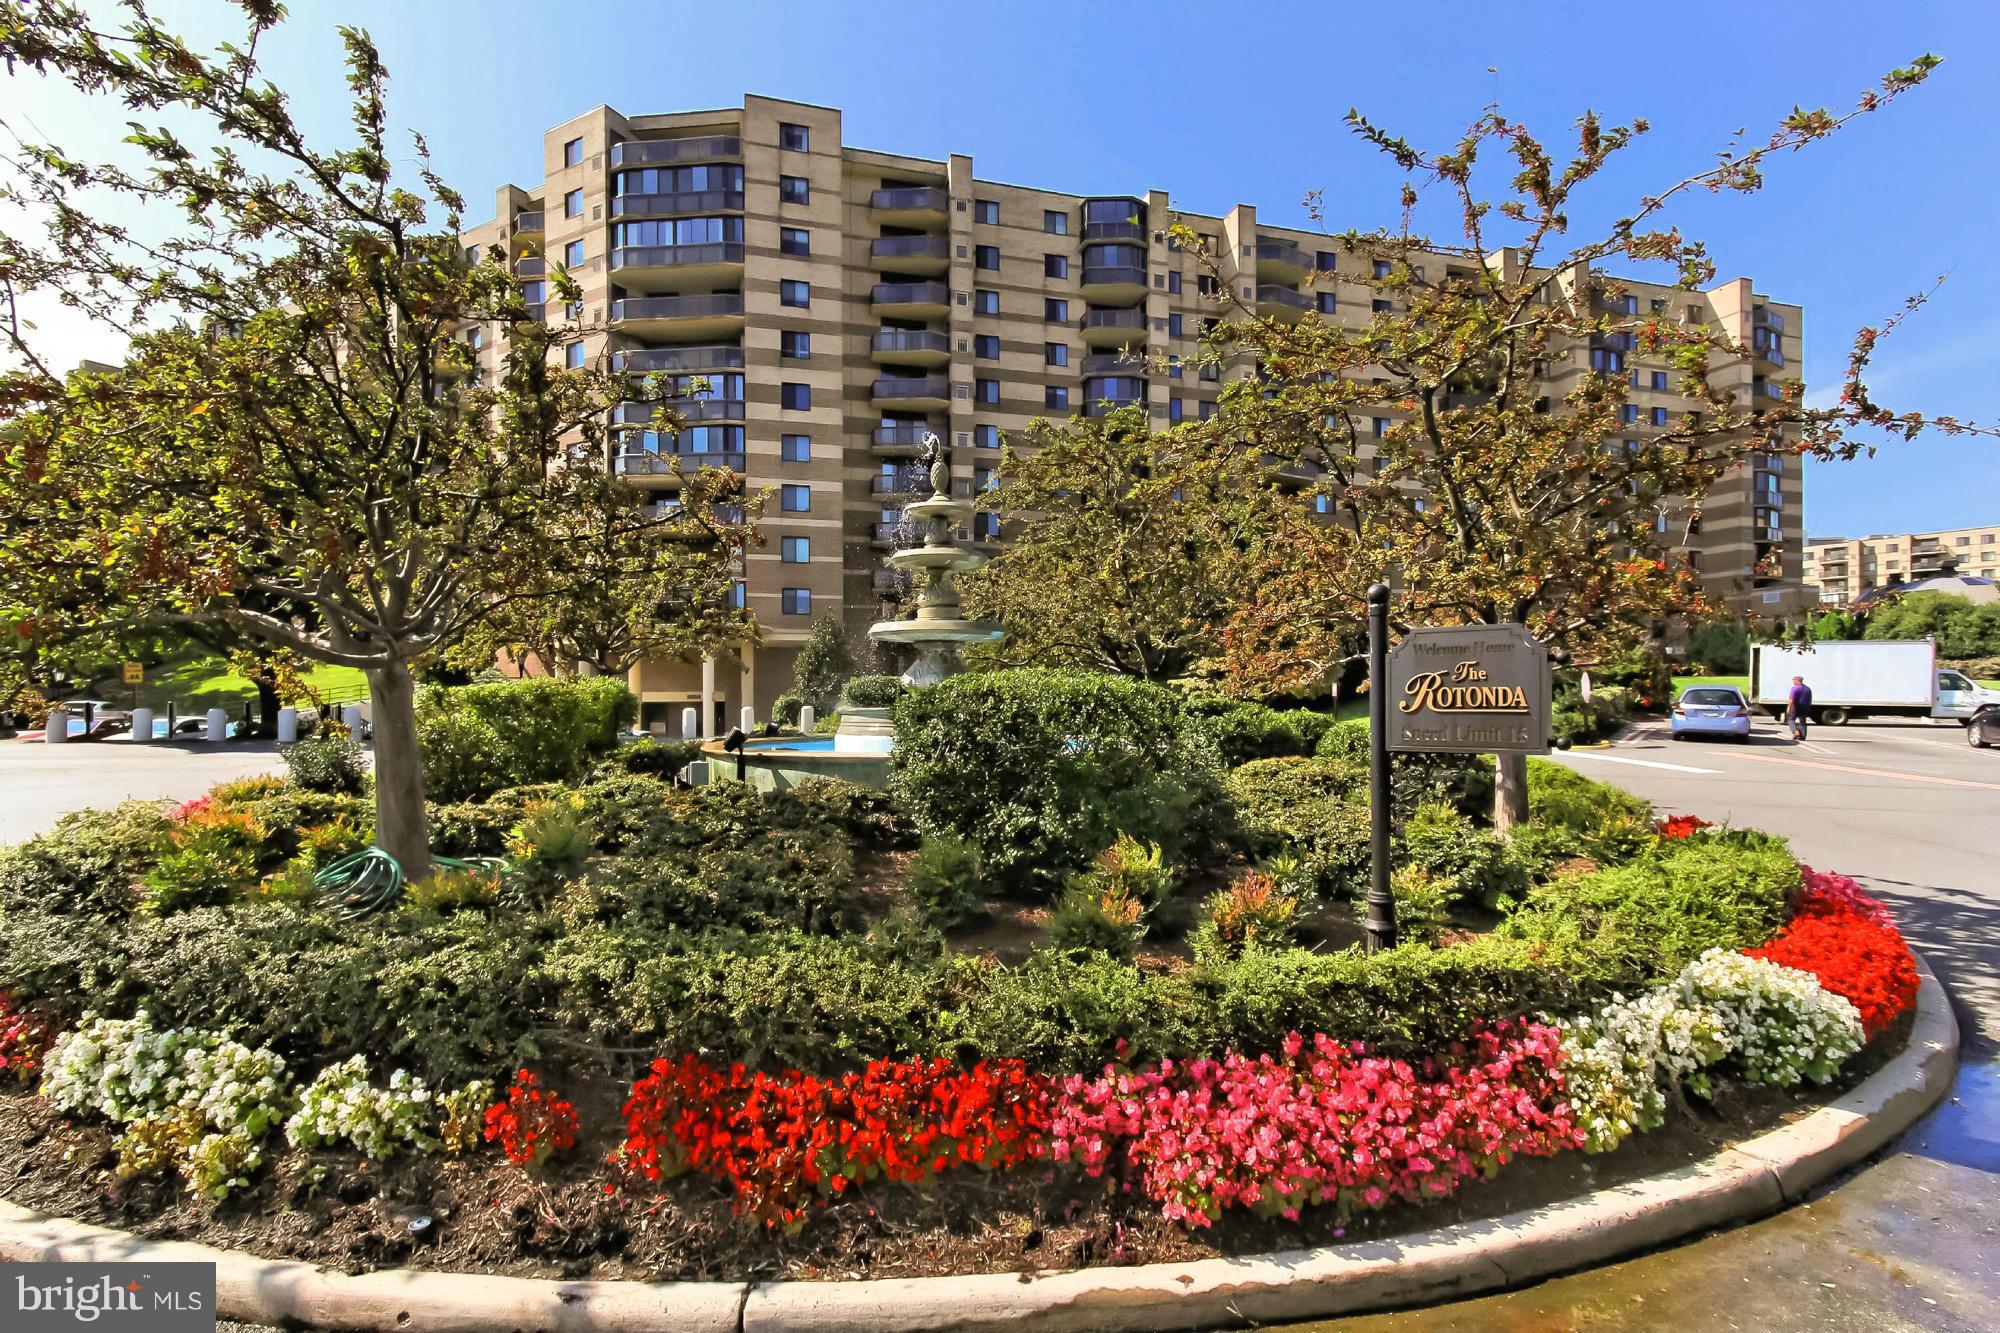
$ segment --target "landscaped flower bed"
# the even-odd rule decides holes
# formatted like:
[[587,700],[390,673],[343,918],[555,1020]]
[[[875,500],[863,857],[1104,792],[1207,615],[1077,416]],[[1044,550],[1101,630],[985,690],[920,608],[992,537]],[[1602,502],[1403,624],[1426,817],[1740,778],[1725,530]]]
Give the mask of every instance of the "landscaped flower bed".
[[[264,779],[165,812],[137,807],[81,820],[0,858],[0,1083],[0,1164],[12,1163],[15,1201],[304,1257],[586,1273],[734,1274],[775,1260],[801,1272],[957,1271],[994,1265],[1159,1259],[1293,1245],[1542,1198],[1749,1133],[1881,1053],[1916,994],[1914,964],[1885,912],[1847,879],[1801,868],[1777,840],[1648,811],[1626,795],[1553,766],[1532,766],[1533,822],[1506,840],[1480,827],[1477,765],[1413,762],[1397,779],[1397,897],[1413,942],[1372,958],[1356,950],[1353,730],[1271,724],[1250,729],[1318,751],[1220,764],[1198,728],[1149,695],[1144,715],[1179,771],[1156,773],[1154,797],[1182,813],[1175,850],[1123,831],[1129,815],[1074,774],[1030,774],[983,788],[968,775],[960,799],[990,804],[988,821],[911,829],[906,800],[824,782],[769,796],[728,787],[676,792],[635,755],[576,782],[488,792],[436,812],[445,851],[510,857],[511,867],[443,871],[370,916],[319,895],[312,869],[366,841],[362,798]],[[1016,827],[1024,791],[1063,808],[1061,840],[1017,846],[997,882],[983,879],[984,840]],[[422,1251],[398,1220],[419,1212],[441,1222]]]

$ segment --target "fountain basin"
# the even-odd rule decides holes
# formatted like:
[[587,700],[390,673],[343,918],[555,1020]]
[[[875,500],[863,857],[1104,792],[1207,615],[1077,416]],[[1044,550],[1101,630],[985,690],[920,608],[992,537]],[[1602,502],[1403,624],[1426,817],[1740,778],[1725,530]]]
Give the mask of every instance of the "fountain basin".
[[[743,780],[760,791],[782,791],[811,778],[835,778],[878,789],[886,789],[889,764],[889,749],[839,749],[836,737],[795,736],[749,741],[742,755]],[[709,764],[710,781],[735,781],[739,765],[738,755],[725,751],[721,741],[710,741],[701,747],[701,756]]]

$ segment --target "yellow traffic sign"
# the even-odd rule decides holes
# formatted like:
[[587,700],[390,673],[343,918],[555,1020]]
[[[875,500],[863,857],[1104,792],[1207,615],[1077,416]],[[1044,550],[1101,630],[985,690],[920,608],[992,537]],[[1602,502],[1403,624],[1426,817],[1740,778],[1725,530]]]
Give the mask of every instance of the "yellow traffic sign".
[[123,664],[123,683],[130,685],[137,685],[143,683],[144,677],[144,668],[142,663],[137,661],[128,661]]

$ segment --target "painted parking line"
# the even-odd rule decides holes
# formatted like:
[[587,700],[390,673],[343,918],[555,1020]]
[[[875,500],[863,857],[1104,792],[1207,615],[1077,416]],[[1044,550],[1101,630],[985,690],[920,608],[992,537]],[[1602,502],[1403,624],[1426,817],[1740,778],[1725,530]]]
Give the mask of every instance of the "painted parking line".
[[1573,751],[1568,752],[1567,757],[1574,759],[1589,759],[1598,761],[1631,765],[1694,774],[1719,774],[1721,770],[1604,754],[1591,751]]
[[1753,762],[1764,762],[1865,776],[1888,778],[1986,790],[2000,791],[2000,783],[1980,781],[1816,761],[1790,758],[1746,751],[1737,753],[1736,758]]

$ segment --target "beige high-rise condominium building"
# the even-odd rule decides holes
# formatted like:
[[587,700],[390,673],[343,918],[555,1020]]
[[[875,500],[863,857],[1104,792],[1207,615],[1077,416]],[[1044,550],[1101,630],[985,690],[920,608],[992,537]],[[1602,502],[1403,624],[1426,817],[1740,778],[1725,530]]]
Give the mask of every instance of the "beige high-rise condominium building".
[[1950,574],[1971,578],[2000,579],[2000,524],[1923,533],[1882,534],[1856,539],[1831,537],[1806,539],[1803,551],[1803,578],[1823,604],[1845,604],[1876,588]]
[[[467,244],[504,247],[533,300],[552,267],[565,266],[583,285],[582,322],[596,329],[569,353],[629,370],[702,376],[710,395],[686,404],[689,426],[676,437],[649,430],[642,409],[631,409],[613,465],[641,486],[667,487],[665,458],[743,469],[751,486],[776,489],[764,518],[765,546],[748,558],[742,594],[767,633],[764,644],[710,663],[648,662],[633,673],[648,725],[678,725],[679,709],[692,703],[712,728],[749,702],[761,718],[789,682],[796,652],[814,618],[835,613],[855,632],[892,609],[897,578],[880,564],[919,476],[914,461],[928,430],[952,444],[958,487],[973,492],[991,483],[1002,436],[1043,418],[1144,401],[1157,427],[1211,413],[1223,379],[1255,369],[1150,373],[1123,353],[1192,359],[1203,321],[1221,313],[1210,275],[1166,235],[1175,218],[1207,237],[1231,291],[1258,312],[1295,319],[1310,311],[1365,323],[1375,296],[1362,258],[1311,232],[1261,225],[1249,204],[1216,216],[1171,209],[1167,193],[1085,195],[983,181],[969,156],[926,160],[844,145],[839,110],[748,96],[741,108],[630,118],[602,106],[546,133],[542,184],[498,191],[496,220],[467,232]],[[1731,478],[1708,498],[1693,537],[1679,514],[1662,514],[1667,541],[1689,543],[1710,583],[1733,600],[1776,612],[1798,596],[1800,497],[1796,461],[1773,456]],[[1693,314],[1758,349],[1757,361],[1718,372],[1746,395],[1770,392],[1797,366],[1801,314],[1735,279],[1698,294],[1632,282],[1632,307]],[[1681,406],[1660,367],[1610,345],[1577,349],[1573,363],[1551,373],[1552,392],[1595,368],[1633,375],[1633,432],[1646,431]],[[996,516],[980,515],[967,539],[991,550],[1001,535]]]

